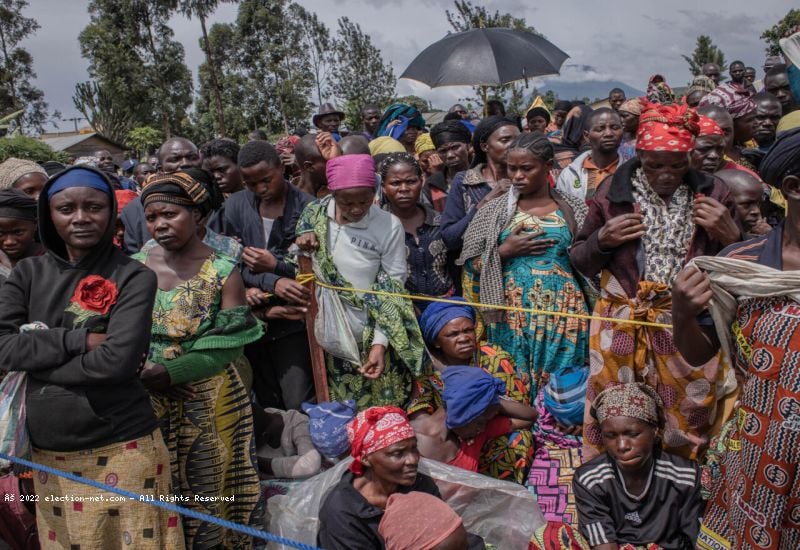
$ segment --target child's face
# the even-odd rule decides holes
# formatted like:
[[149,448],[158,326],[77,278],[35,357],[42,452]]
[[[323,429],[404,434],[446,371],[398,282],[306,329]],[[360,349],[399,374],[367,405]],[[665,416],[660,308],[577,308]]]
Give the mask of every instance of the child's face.
[[602,422],[601,427],[603,444],[605,448],[615,461],[622,473],[633,473],[649,467],[656,439],[657,429],[653,426],[640,420],[623,416],[608,418]]
[[469,440],[474,438],[485,431],[487,424],[499,413],[500,405],[493,405],[488,408],[478,417],[470,423],[452,430],[457,435],[463,440]]
[[755,183],[744,187],[737,186],[731,192],[732,197],[736,205],[737,213],[746,230],[750,229],[758,222],[761,217],[762,190],[759,184]]

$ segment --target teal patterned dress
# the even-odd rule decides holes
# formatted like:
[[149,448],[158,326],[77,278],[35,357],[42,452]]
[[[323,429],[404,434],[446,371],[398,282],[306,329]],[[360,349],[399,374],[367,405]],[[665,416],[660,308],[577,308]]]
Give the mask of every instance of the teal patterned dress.
[[[540,256],[528,256],[516,257],[503,263],[503,277],[507,305],[538,310],[588,314],[585,298],[569,260],[568,249],[572,241],[572,236],[561,210],[537,218],[518,210],[499,236],[499,244],[503,243],[518,224],[522,224],[525,230],[533,233],[544,231],[543,239],[555,239],[557,243]],[[504,314],[503,321],[486,326],[487,340],[507,351],[513,357],[518,376],[530,390],[529,396],[536,397],[549,374],[569,365],[585,365],[588,351],[588,322],[583,319],[509,311]],[[464,279],[465,292],[479,297],[480,271],[480,257],[465,262]]]

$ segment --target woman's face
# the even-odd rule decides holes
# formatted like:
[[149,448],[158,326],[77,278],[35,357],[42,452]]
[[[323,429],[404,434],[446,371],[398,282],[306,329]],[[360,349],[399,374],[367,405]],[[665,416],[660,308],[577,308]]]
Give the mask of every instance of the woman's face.
[[548,125],[548,122],[546,118],[542,116],[534,115],[527,119],[528,130],[532,132],[538,132],[543,133]]
[[338,190],[334,192],[336,208],[345,223],[354,223],[359,221],[365,217],[374,201],[375,191],[372,189],[364,187]]
[[152,202],[145,207],[145,218],[149,232],[163,249],[173,251],[180,250],[189,243],[192,239],[197,237],[198,224],[202,216],[198,209],[185,207],[164,202]]
[[624,416],[609,417],[601,423],[601,429],[603,445],[623,473],[637,473],[650,466],[657,435],[657,429],[653,426],[638,419]]
[[402,486],[412,486],[417,478],[420,455],[418,450],[416,437],[400,441],[390,446],[365,456],[362,461],[365,467],[369,469],[374,477],[384,482],[391,483]]
[[13,187],[20,190],[34,199],[37,200],[44,186],[48,180],[48,176],[37,172],[25,174],[14,182]]
[[100,242],[108,228],[111,218],[111,199],[109,194],[94,188],[84,187],[72,187],[56,193],[49,201],[50,216],[58,236],[63,240],[72,260],[78,259],[84,253],[89,251]]
[[716,135],[709,135],[696,138],[694,146],[690,153],[691,166],[696,170],[711,174],[719,170],[724,161],[725,141],[724,136]]
[[552,161],[548,162],[544,162],[535,157],[528,149],[518,148],[510,149],[507,156],[507,174],[513,185],[521,195],[528,195],[537,191],[543,187],[549,185],[548,177],[549,173],[552,168]]
[[422,182],[414,167],[404,162],[392,165],[389,169],[385,178],[382,182],[382,186],[383,194],[391,205],[400,209],[406,209],[414,206],[418,203],[422,187]]
[[671,197],[677,188],[682,184],[684,177],[690,168],[689,153],[666,151],[638,151],[642,165],[642,169],[652,189],[661,197]]
[[629,112],[625,111],[619,111],[619,115],[621,120],[624,132],[630,134],[635,134],[638,128],[639,120],[639,116]]
[[36,222],[31,220],[24,220],[13,218],[0,217],[0,250],[6,254],[11,261],[15,263],[27,256],[34,242],[36,231]]
[[409,145],[413,147],[416,140],[420,133],[419,129],[410,125],[400,137],[398,141],[404,145],[408,149]]
[[481,146],[490,161],[496,164],[505,164],[507,155],[508,148],[511,142],[519,133],[518,127],[508,124],[495,130]]
[[449,365],[459,365],[468,364],[471,362],[477,348],[477,340],[475,330],[475,324],[470,318],[457,318],[448,322],[442,329],[437,336],[434,345],[443,357],[445,363]]
[[500,410],[499,405],[492,405],[485,410],[481,415],[467,424],[458,428],[454,428],[451,430],[463,440],[468,440],[473,439],[485,431],[489,422],[497,416]]

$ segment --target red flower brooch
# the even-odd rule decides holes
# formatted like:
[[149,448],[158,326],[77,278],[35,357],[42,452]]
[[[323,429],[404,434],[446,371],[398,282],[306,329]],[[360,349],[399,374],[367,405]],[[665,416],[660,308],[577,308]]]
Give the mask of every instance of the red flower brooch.
[[114,282],[97,275],[89,275],[79,281],[71,298],[68,310],[76,315],[75,325],[79,326],[91,317],[107,314],[111,308],[116,302],[119,294],[117,286]]

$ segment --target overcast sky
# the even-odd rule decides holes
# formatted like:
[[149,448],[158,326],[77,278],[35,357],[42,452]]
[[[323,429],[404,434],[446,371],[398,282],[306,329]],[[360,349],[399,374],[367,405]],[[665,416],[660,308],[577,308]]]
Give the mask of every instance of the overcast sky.
[[[691,54],[698,34],[708,34],[724,52],[728,61],[739,59],[757,68],[760,79],[765,52],[760,33],[784,16],[791,6],[787,0],[672,0],[668,3],[643,2],[639,0],[554,0],[534,3],[530,0],[483,1],[489,7],[521,17],[570,55],[559,78],[568,81],[616,79],[643,90],[650,75],[657,72],[663,74],[671,86],[684,86],[690,78],[688,67],[680,54]],[[453,0],[296,0],[309,10],[314,12],[332,29],[337,29],[336,19],[344,15],[358,23],[393,64],[398,77],[418,53],[450,31],[445,14],[453,5]],[[86,0],[30,0],[25,14],[37,20],[42,28],[24,44],[33,56],[38,86],[43,90],[51,108],[60,110],[64,119],[79,115],[71,100],[76,82],[88,79],[86,60],[81,57],[77,36],[89,21]],[[177,40],[185,46],[187,64],[194,73],[204,57],[198,43],[200,24],[177,15],[171,22]],[[441,88],[432,90],[421,84],[398,80],[398,95],[413,93],[431,100],[436,106],[445,108],[469,91],[462,88]],[[236,4],[223,4],[208,22],[232,22],[236,15]],[[73,124],[61,122],[60,129],[69,129]]]

